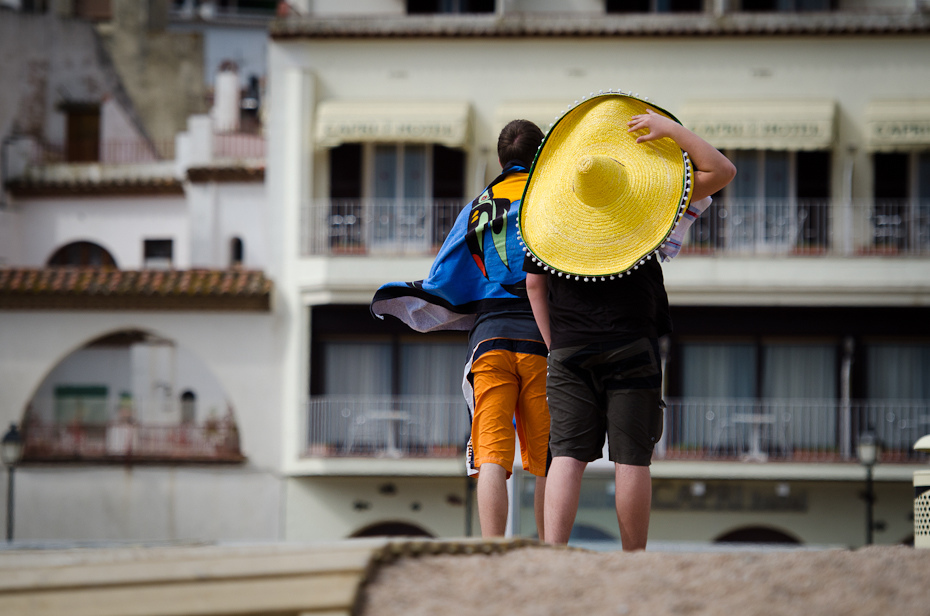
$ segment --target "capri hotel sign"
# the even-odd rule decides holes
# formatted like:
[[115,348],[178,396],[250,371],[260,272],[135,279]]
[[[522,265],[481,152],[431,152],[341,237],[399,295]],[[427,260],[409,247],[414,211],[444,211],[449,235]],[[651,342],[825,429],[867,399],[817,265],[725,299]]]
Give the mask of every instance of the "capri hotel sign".
[[434,143],[455,147],[466,143],[470,109],[468,103],[442,102],[386,102],[332,101],[321,104],[318,114],[315,134],[317,144],[326,147],[330,147],[349,142],[401,142]]
[[393,121],[389,120],[346,119],[346,120],[328,123],[322,126],[319,136],[322,141],[350,142],[355,141],[413,141],[444,142],[461,138],[461,127],[448,120],[420,120],[410,119]]
[[799,120],[795,121],[785,121],[745,120],[736,122],[703,122],[695,124],[694,131],[706,139],[737,139],[753,140],[762,139],[822,139],[832,133],[830,126],[824,122]]
[[684,124],[716,147],[740,149],[783,149],[794,150],[825,149],[831,147],[835,129],[835,104],[831,101],[743,101],[727,100],[723,101],[700,101],[685,105],[680,117]]
[[911,147],[930,147],[930,99],[893,100],[873,101],[868,107],[868,138],[871,147],[875,149],[895,149]]

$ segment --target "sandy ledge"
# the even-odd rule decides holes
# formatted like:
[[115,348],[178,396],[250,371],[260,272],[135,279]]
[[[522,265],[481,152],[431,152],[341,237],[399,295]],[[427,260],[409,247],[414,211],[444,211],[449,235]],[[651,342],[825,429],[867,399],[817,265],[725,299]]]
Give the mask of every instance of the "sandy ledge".
[[363,590],[360,616],[466,616],[500,614],[511,616],[717,615],[766,616],[790,615],[843,616],[930,616],[930,551],[903,546],[875,546],[856,550],[744,551],[727,553],[607,552],[540,546],[520,548],[497,554],[449,555],[406,557],[380,567]]

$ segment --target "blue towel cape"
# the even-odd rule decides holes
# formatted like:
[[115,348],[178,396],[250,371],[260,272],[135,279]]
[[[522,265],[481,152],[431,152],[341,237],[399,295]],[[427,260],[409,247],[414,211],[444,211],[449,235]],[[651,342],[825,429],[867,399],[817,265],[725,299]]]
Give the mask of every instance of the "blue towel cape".
[[383,285],[375,294],[370,306],[371,313],[379,319],[388,314],[396,317],[416,331],[423,332],[442,330],[471,330],[478,313],[517,309],[530,310],[525,284],[525,274],[522,269],[524,254],[517,234],[517,217],[528,176],[526,167],[511,164],[485,189],[481,195],[461,211],[438,254],[426,279],[413,282],[394,282]]

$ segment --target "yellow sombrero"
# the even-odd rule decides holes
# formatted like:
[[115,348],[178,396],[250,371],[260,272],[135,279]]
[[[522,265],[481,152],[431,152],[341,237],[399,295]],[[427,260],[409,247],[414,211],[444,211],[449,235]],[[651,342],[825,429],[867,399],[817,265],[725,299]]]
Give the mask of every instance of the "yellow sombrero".
[[524,247],[543,266],[561,274],[587,280],[618,276],[636,268],[660,248],[687,208],[692,190],[692,168],[689,158],[672,139],[665,138],[638,144],[634,142],[641,133],[627,133],[630,118],[651,109],[678,122],[670,113],[630,94],[611,92],[595,94],[567,111],[553,125],[544,139],[533,163],[520,207],[518,225]]

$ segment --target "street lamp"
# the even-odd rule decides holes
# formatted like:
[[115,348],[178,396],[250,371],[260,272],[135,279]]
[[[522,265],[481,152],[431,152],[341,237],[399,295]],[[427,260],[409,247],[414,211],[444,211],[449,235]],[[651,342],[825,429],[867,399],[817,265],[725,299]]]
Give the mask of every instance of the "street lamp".
[[14,485],[14,471],[21,458],[23,450],[23,441],[15,423],[11,423],[10,427],[0,442],[0,458],[8,470],[7,511],[7,541],[11,542],[13,538]]
[[860,462],[866,469],[866,491],[864,497],[867,505],[866,514],[866,545],[871,545],[873,542],[873,531],[875,527],[873,520],[873,511],[875,499],[873,484],[873,468],[880,458],[881,450],[881,446],[879,442],[871,432],[860,435],[858,446],[858,457]]

